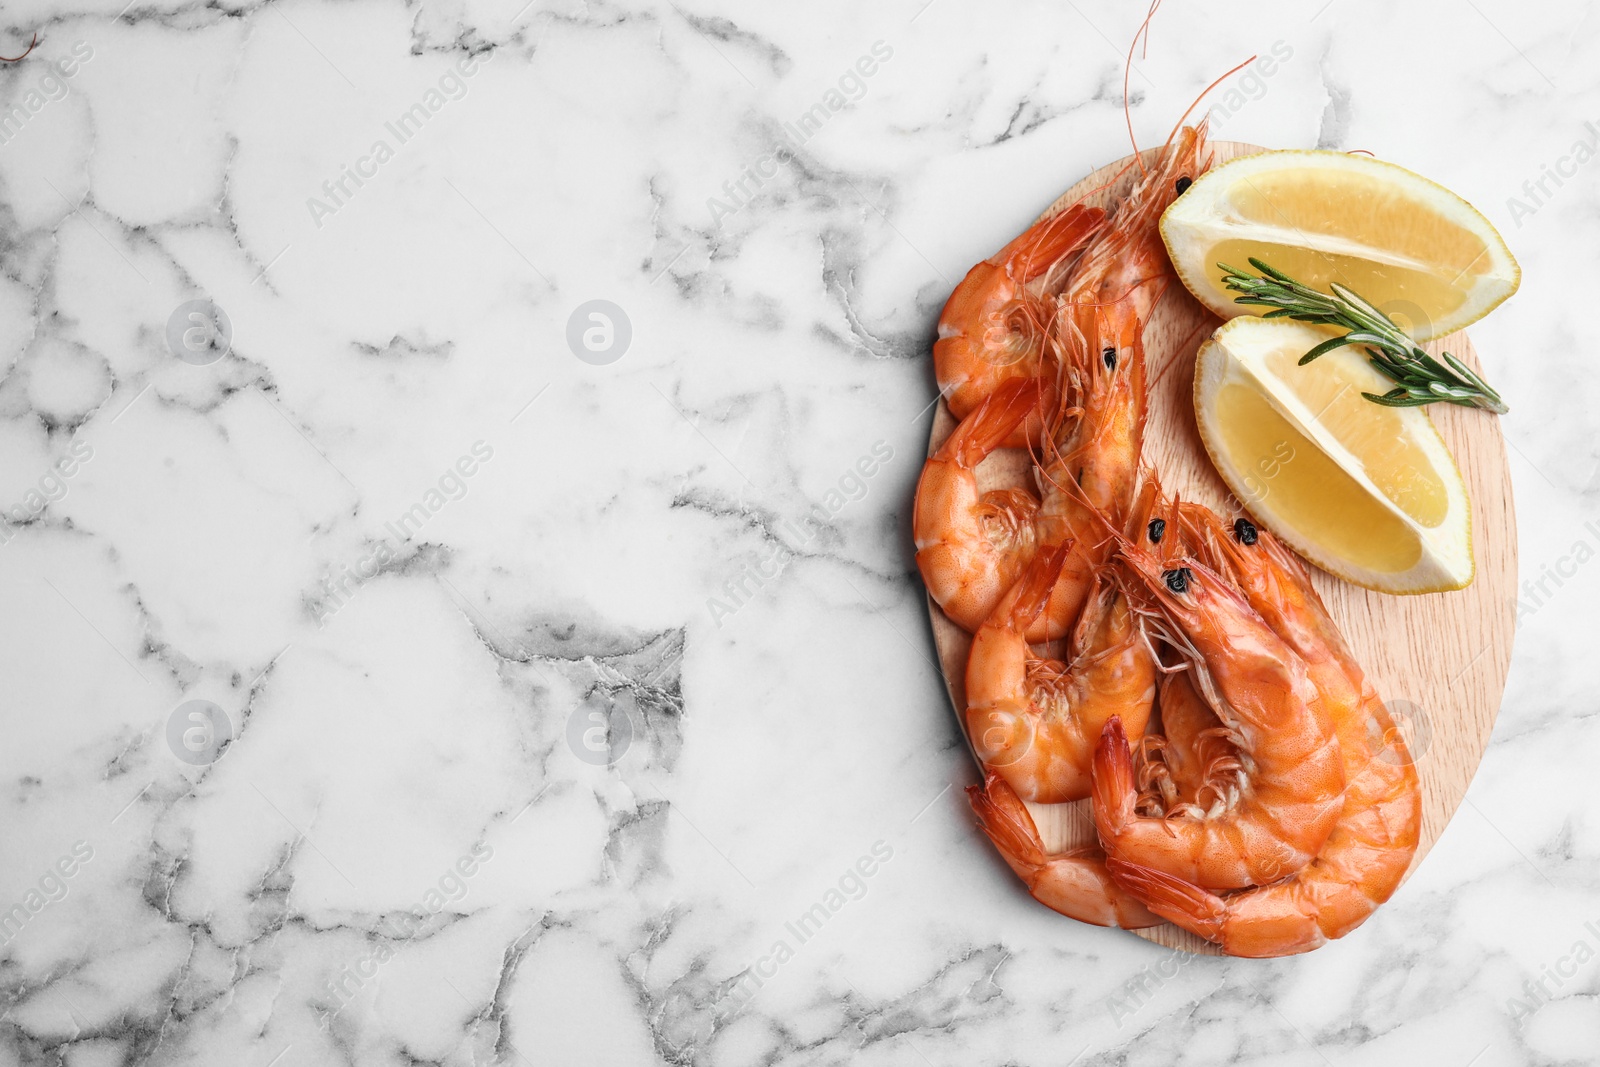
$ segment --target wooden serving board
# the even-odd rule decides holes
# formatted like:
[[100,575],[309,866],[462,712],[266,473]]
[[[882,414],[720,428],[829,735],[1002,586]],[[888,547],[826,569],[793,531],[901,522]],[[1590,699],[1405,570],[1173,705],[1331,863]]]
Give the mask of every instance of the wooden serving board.
[[[1440,403],[1427,409],[1458,463],[1471,501],[1476,578],[1465,590],[1405,597],[1370,592],[1311,567],[1313,581],[1407,738],[1419,772],[1423,797],[1421,839],[1411,870],[1415,870],[1458,807],[1486,748],[1502,697],[1515,631],[1516,531],[1506,449],[1496,416]],[[1191,395],[1195,351],[1220,322],[1175,282],[1162,298],[1144,333],[1150,397],[1144,456],[1160,473],[1165,490],[1223,511],[1228,492],[1205,454],[1196,426]],[[928,603],[935,641],[958,722],[965,728],[965,669],[971,637],[948,619],[931,599]],[[1058,805],[1029,805],[1047,846],[1053,852],[1094,841],[1088,800]],[[1140,172],[1135,167],[1100,193],[1084,195],[1110,181],[1133,160],[1131,156],[1095,171],[1071,188],[1044,213],[1046,217],[1077,201],[1104,206],[1126,193]],[[1000,450],[977,468],[981,490],[1034,483],[1029,457],[1022,450]],[[1173,925],[1135,932],[1162,945],[1205,954],[1221,954],[1215,946]],[[1464,331],[1423,346],[1433,355],[1445,348],[1477,369],[1478,359]],[[942,400],[933,423],[928,453],[935,451],[957,424]],[[1215,164],[1264,149],[1234,142],[1214,142]]]

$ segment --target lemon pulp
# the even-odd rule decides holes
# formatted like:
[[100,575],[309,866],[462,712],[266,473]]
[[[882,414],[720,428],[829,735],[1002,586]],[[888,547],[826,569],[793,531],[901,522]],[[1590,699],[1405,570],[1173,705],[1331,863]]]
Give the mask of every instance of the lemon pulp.
[[1361,463],[1364,473],[1388,499],[1419,524],[1430,529],[1438,527],[1449,514],[1447,487],[1424,448],[1406,428],[1399,410],[1374,404],[1363,397],[1364,392],[1380,394],[1391,386],[1387,378],[1362,362],[1323,358],[1301,368],[1297,363],[1302,351],[1282,348],[1265,354],[1260,366],[1307,405],[1314,418]]
[[1259,173],[1234,186],[1229,193],[1229,206],[1244,220],[1277,227],[1286,226],[1306,236],[1325,236],[1349,241],[1419,263],[1432,264],[1452,274],[1485,273],[1491,266],[1482,237],[1449,221],[1381,176],[1347,170],[1324,170],[1307,166]]
[[1272,407],[1261,393],[1235,381],[1222,386],[1216,398],[1217,425],[1221,428],[1222,441],[1237,469],[1246,472],[1244,504],[1255,512],[1263,503],[1292,528],[1317,530],[1319,540],[1331,551],[1362,568],[1382,573],[1399,573],[1414,567],[1422,555],[1421,544],[1411,529],[1374,499],[1346,472]]

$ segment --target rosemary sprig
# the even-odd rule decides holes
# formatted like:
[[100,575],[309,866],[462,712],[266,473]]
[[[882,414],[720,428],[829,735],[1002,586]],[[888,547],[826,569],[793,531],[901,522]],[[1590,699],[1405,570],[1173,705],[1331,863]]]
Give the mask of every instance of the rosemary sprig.
[[1236,303],[1274,308],[1264,318],[1287,318],[1344,329],[1346,333],[1316,345],[1298,361],[1302,366],[1328,352],[1347,345],[1366,346],[1371,364],[1397,384],[1386,394],[1362,393],[1369,401],[1393,407],[1417,407],[1441,401],[1503,414],[1510,410],[1500,397],[1479,375],[1449,353],[1441,353],[1442,363],[1422,350],[1411,338],[1379,309],[1339,283],[1331,283],[1332,296],[1299,283],[1253,256],[1248,262],[1262,274],[1258,276],[1218,262],[1226,287],[1241,294]]

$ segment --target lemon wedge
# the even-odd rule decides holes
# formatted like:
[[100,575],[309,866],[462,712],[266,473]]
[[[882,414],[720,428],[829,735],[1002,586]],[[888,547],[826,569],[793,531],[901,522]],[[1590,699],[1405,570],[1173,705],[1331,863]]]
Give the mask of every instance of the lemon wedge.
[[1468,498],[1457,467],[1428,415],[1420,408],[1389,408],[1364,399],[1363,392],[1383,394],[1392,384],[1354,348],[1339,348],[1302,367],[1298,358],[1338,331],[1291,321],[1241,317],[1223,324],[1197,354],[1194,394],[1198,430],[1213,462],[1242,507],[1314,564],[1353,583],[1386,593],[1411,594],[1463,588],[1474,575]]
[[1223,285],[1219,262],[1246,269],[1252,256],[1323,293],[1336,281],[1369,300],[1420,342],[1442,336],[1478,320],[1514,293],[1520,283],[1520,269],[1500,235],[1480,212],[1450,191],[1400,166],[1365,157],[1330,151],[1288,150],[1239,157],[1198,178],[1164,213],[1159,227],[1180,279],[1199,301],[1224,319],[1249,313]]

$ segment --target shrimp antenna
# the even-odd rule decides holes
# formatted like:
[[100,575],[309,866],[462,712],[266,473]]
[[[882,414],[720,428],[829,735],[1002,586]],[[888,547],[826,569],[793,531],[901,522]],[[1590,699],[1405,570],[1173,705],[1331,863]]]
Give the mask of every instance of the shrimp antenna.
[[[1254,54],[1217,78],[1198,95],[1178,120],[1168,138],[1166,143],[1170,144],[1172,140],[1182,127],[1184,120],[1188,117],[1204,98],[1222,82],[1258,59],[1258,54]],[[1207,124],[1207,119],[1202,119],[1196,128],[1204,128]]]
[[1126,122],[1134,157],[1143,176],[1148,174],[1133,130],[1129,100],[1129,81],[1134,50],[1139,47],[1141,36],[1144,41],[1144,51],[1141,57],[1147,56],[1149,30],[1150,24],[1160,6],[1162,0],[1152,0],[1146,16],[1132,39],[1125,62],[1123,92],[1123,104]]
[[[1210,329],[1211,317],[1205,316],[1184,338],[1174,350],[1179,353],[1187,352],[1197,336]],[[1182,360],[1178,358],[1166,360],[1149,383],[1149,388],[1153,390],[1159,385],[1169,371],[1178,365]]]
[[27,49],[21,55],[14,57],[6,57],[0,56],[0,62],[12,63],[21,61],[34,51],[38,43],[38,34],[35,32]]

